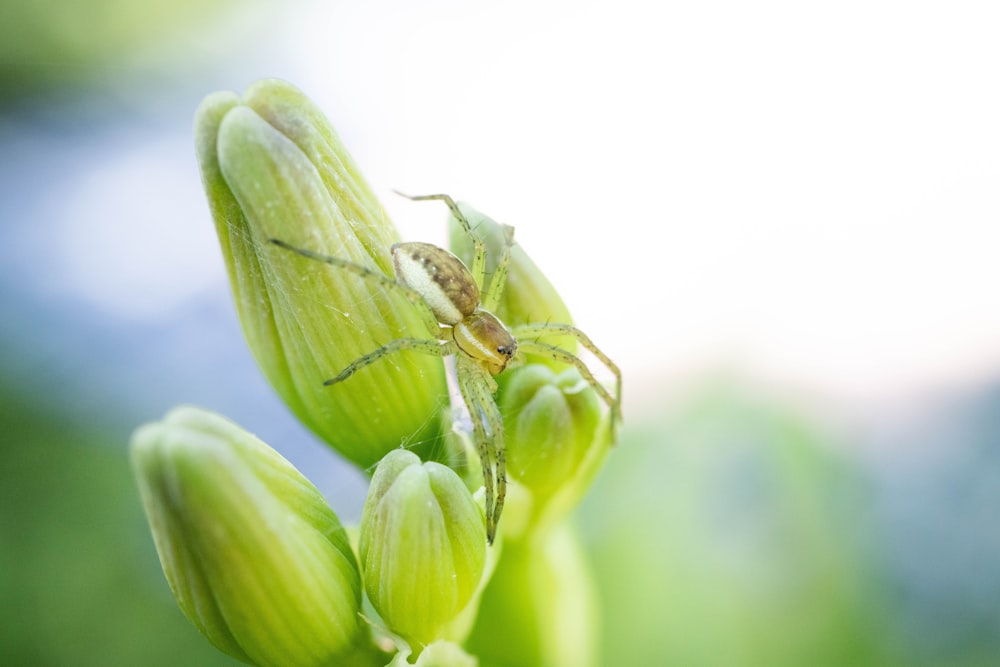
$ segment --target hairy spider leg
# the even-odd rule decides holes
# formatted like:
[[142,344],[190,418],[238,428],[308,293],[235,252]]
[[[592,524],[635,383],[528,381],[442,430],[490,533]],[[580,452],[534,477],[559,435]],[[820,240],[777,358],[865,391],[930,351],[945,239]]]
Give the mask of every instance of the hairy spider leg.
[[457,344],[452,341],[437,340],[429,339],[401,338],[393,341],[357,359],[344,369],[335,377],[324,382],[324,386],[329,386],[346,380],[359,370],[377,361],[383,357],[404,350],[410,350],[441,357],[447,356],[458,352]]
[[502,225],[505,241],[501,257],[495,269],[488,286],[482,299],[482,309],[492,312],[496,309],[505,288],[511,256],[511,250],[513,243],[514,227],[507,225]]
[[[481,364],[466,355],[456,355],[457,372],[459,388],[470,414],[484,481],[486,526],[488,543],[493,543],[506,496],[506,468],[502,418],[493,396],[497,389],[496,381]],[[496,487],[496,495],[494,499],[494,483]]]
[[420,312],[429,333],[438,339],[440,327],[439,323],[420,294],[408,286],[404,285],[380,272],[356,263],[337,257],[323,254],[289,244],[281,240],[273,238],[268,241],[277,246],[309,259],[322,262],[348,271],[367,279],[375,280],[387,289],[402,293]]
[[452,214],[461,225],[474,244],[474,253],[472,266],[470,270],[477,287],[482,291],[484,286],[485,276],[486,252],[484,243],[472,229],[467,219],[451,196],[446,194],[435,194],[411,196],[398,191],[393,192],[412,201],[442,201],[447,205]]
[[[512,331],[519,342],[519,349],[528,352],[534,351],[564,363],[572,364],[603,399],[612,412],[612,425],[622,421],[621,406],[621,397],[622,379],[620,369],[608,356],[599,349],[585,333],[572,325],[556,323],[535,323],[516,326]],[[564,334],[571,335],[609,369],[615,377],[615,392],[613,397],[602,384],[598,382],[587,366],[579,357],[558,346],[540,342],[539,338],[548,335],[561,335]]]

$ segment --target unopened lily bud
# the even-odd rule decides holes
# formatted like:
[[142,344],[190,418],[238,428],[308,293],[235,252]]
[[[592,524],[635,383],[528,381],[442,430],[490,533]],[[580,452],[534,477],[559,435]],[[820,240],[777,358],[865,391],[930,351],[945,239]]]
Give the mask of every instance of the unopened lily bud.
[[163,421],[139,427],[131,439],[131,460],[163,570],[182,611],[217,648],[238,659],[262,667],[312,666],[366,664],[361,658],[372,653],[359,618],[361,596],[359,571],[345,531],[316,488],[275,451],[228,420],[202,409],[183,407],[170,412]]
[[[519,244],[513,243],[510,248],[510,258],[505,288],[495,313],[508,326],[530,323],[555,322],[572,324],[572,318],[566,305],[550,281]],[[486,261],[487,281],[495,271],[506,246],[509,242],[510,227],[497,222],[463,202],[459,202],[459,207],[468,220],[471,227],[483,242],[486,248]],[[472,260],[472,244],[467,235],[457,222],[452,218],[451,231],[451,245],[453,252],[469,265]],[[570,336],[551,336],[545,340],[572,353],[577,349],[576,340]],[[546,357],[536,357],[528,355],[529,360],[549,364],[551,360]]]
[[456,473],[448,467],[433,462],[423,463],[410,451],[397,449],[385,456],[375,472],[362,515],[359,548],[365,588],[372,603],[390,630],[404,638],[415,650],[443,636],[446,628],[472,600],[483,575],[486,555],[485,523],[482,511]]
[[556,511],[560,516],[569,511],[582,497],[612,444],[609,431],[600,425],[607,415],[594,389],[572,367],[557,374],[545,365],[532,364],[512,371],[502,390],[499,403],[504,416],[508,475],[531,492],[535,503],[534,514]]
[[[431,337],[420,313],[401,291],[389,289],[377,276],[392,277],[390,246],[399,236],[327,120],[303,94],[285,82],[264,79],[250,87],[241,99],[232,93],[217,93],[204,100],[196,117],[196,141],[202,176],[245,336],[266,377],[297,416],[332,447],[365,469],[403,441],[434,442],[439,426],[435,416],[447,395],[442,360],[433,356],[403,353],[369,366],[348,379],[331,386],[323,385],[359,358],[393,339]],[[288,246],[343,260],[371,271],[368,276],[288,250]]]

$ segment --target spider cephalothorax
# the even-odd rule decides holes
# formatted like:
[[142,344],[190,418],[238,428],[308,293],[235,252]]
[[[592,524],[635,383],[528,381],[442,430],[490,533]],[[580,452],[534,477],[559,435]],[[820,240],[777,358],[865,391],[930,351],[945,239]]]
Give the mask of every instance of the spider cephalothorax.
[[[519,325],[510,330],[490,311],[496,308],[505,285],[514,229],[505,226],[506,242],[489,285],[485,285],[485,247],[470,227],[468,220],[449,195],[436,194],[408,198],[415,200],[439,200],[444,202],[472,241],[474,251],[471,269],[452,253],[435,245],[417,242],[397,243],[391,247],[395,280],[379,272],[343,259],[292,246],[278,239],[271,239],[272,243],[307,257],[345,269],[403,293],[423,314],[430,338],[402,338],[392,341],[357,359],[324,384],[331,385],[342,382],[364,367],[398,351],[411,350],[439,356],[455,355],[457,383],[471,418],[475,442],[483,468],[487,538],[492,543],[505,500],[506,486],[503,422],[494,398],[497,387],[494,377],[508,368],[520,350],[546,356],[560,362],[573,365],[609,406],[612,429],[621,418],[621,376],[618,368],[583,332],[568,324],[541,323]],[[616,380],[614,396],[596,380],[584,362],[573,353],[556,345],[541,342],[541,337],[571,335],[612,371]]]

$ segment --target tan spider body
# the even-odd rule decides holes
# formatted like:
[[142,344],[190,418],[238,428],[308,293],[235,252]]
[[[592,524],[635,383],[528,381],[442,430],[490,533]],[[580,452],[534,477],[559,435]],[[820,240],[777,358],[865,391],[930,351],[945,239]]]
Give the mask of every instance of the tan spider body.
[[393,244],[392,251],[396,280],[419,293],[440,324],[451,326],[451,335],[459,350],[481,363],[494,376],[507,368],[517,352],[517,342],[505,325],[493,314],[481,308],[479,289],[470,271],[460,259],[449,251],[427,243],[412,242]]
[[[515,359],[521,342],[521,349],[573,365],[610,407],[612,430],[620,420],[621,376],[616,365],[593,344],[585,334],[571,325],[546,323],[520,325],[511,331],[489,310],[496,307],[504,287],[513,239],[513,228],[505,227],[507,242],[489,285],[485,287],[485,248],[454,201],[447,195],[411,196],[411,200],[441,200],[447,205],[473,242],[474,256],[471,271],[455,254],[431,244],[417,242],[397,243],[391,247],[395,280],[369,268],[338,258],[295,247],[274,238],[270,242],[306,257],[340,267],[404,293],[423,313],[428,331],[434,339],[404,338],[395,340],[357,359],[325,384],[332,385],[346,380],[359,370],[389,354],[404,350],[412,350],[439,356],[455,355],[457,382],[472,421],[475,440],[483,469],[488,542],[493,541],[506,496],[506,468],[504,452],[503,421],[493,396],[498,388],[494,377],[507,369]],[[596,380],[584,362],[571,352],[557,346],[541,342],[541,337],[572,335],[612,371],[616,379],[614,397]]]

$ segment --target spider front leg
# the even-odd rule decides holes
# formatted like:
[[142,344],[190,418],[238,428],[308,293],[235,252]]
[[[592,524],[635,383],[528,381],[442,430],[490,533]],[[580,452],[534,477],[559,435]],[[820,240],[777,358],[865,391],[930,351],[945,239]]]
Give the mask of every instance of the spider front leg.
[[502,253],[484,295],[482,299],[482,307],[491,312],[496,310],[505,287],[511,255],[514,233],[514,227],[507,225],[501,225],[504,236],[504,244]]
[[[488,543],[493,543],[506,495],[506,471],[503,422],[493,395],[498,387],[490,374],[476,361],[465,355],[460,354],[455,356],[459,388],[470,414],[476,446],[479,456],[483,475],[485,498],[485,511]],[[496,486],[496,496],[494,502],[494,482]]]
[[[601,397],[609,407],[612,413],[612,434],[615,426],[622,421],[621,406],[621,396],[622,378],[620,370],[614,362],[594,344],[588,336],[576,327],[566,324],[539,323],[521,325],[514,328],[513,333],[518,338],[520,350],[527,352],[532,352],[549,357],[555,360],[575,366],[582,376]],[[566,335],[573,335],[579,343],[589,351],[611,371],[615,378],[615,391],[613,396],[596,379],[585,363],[577,356],[558,346],[540,342],[539,338],[550,335]]]

